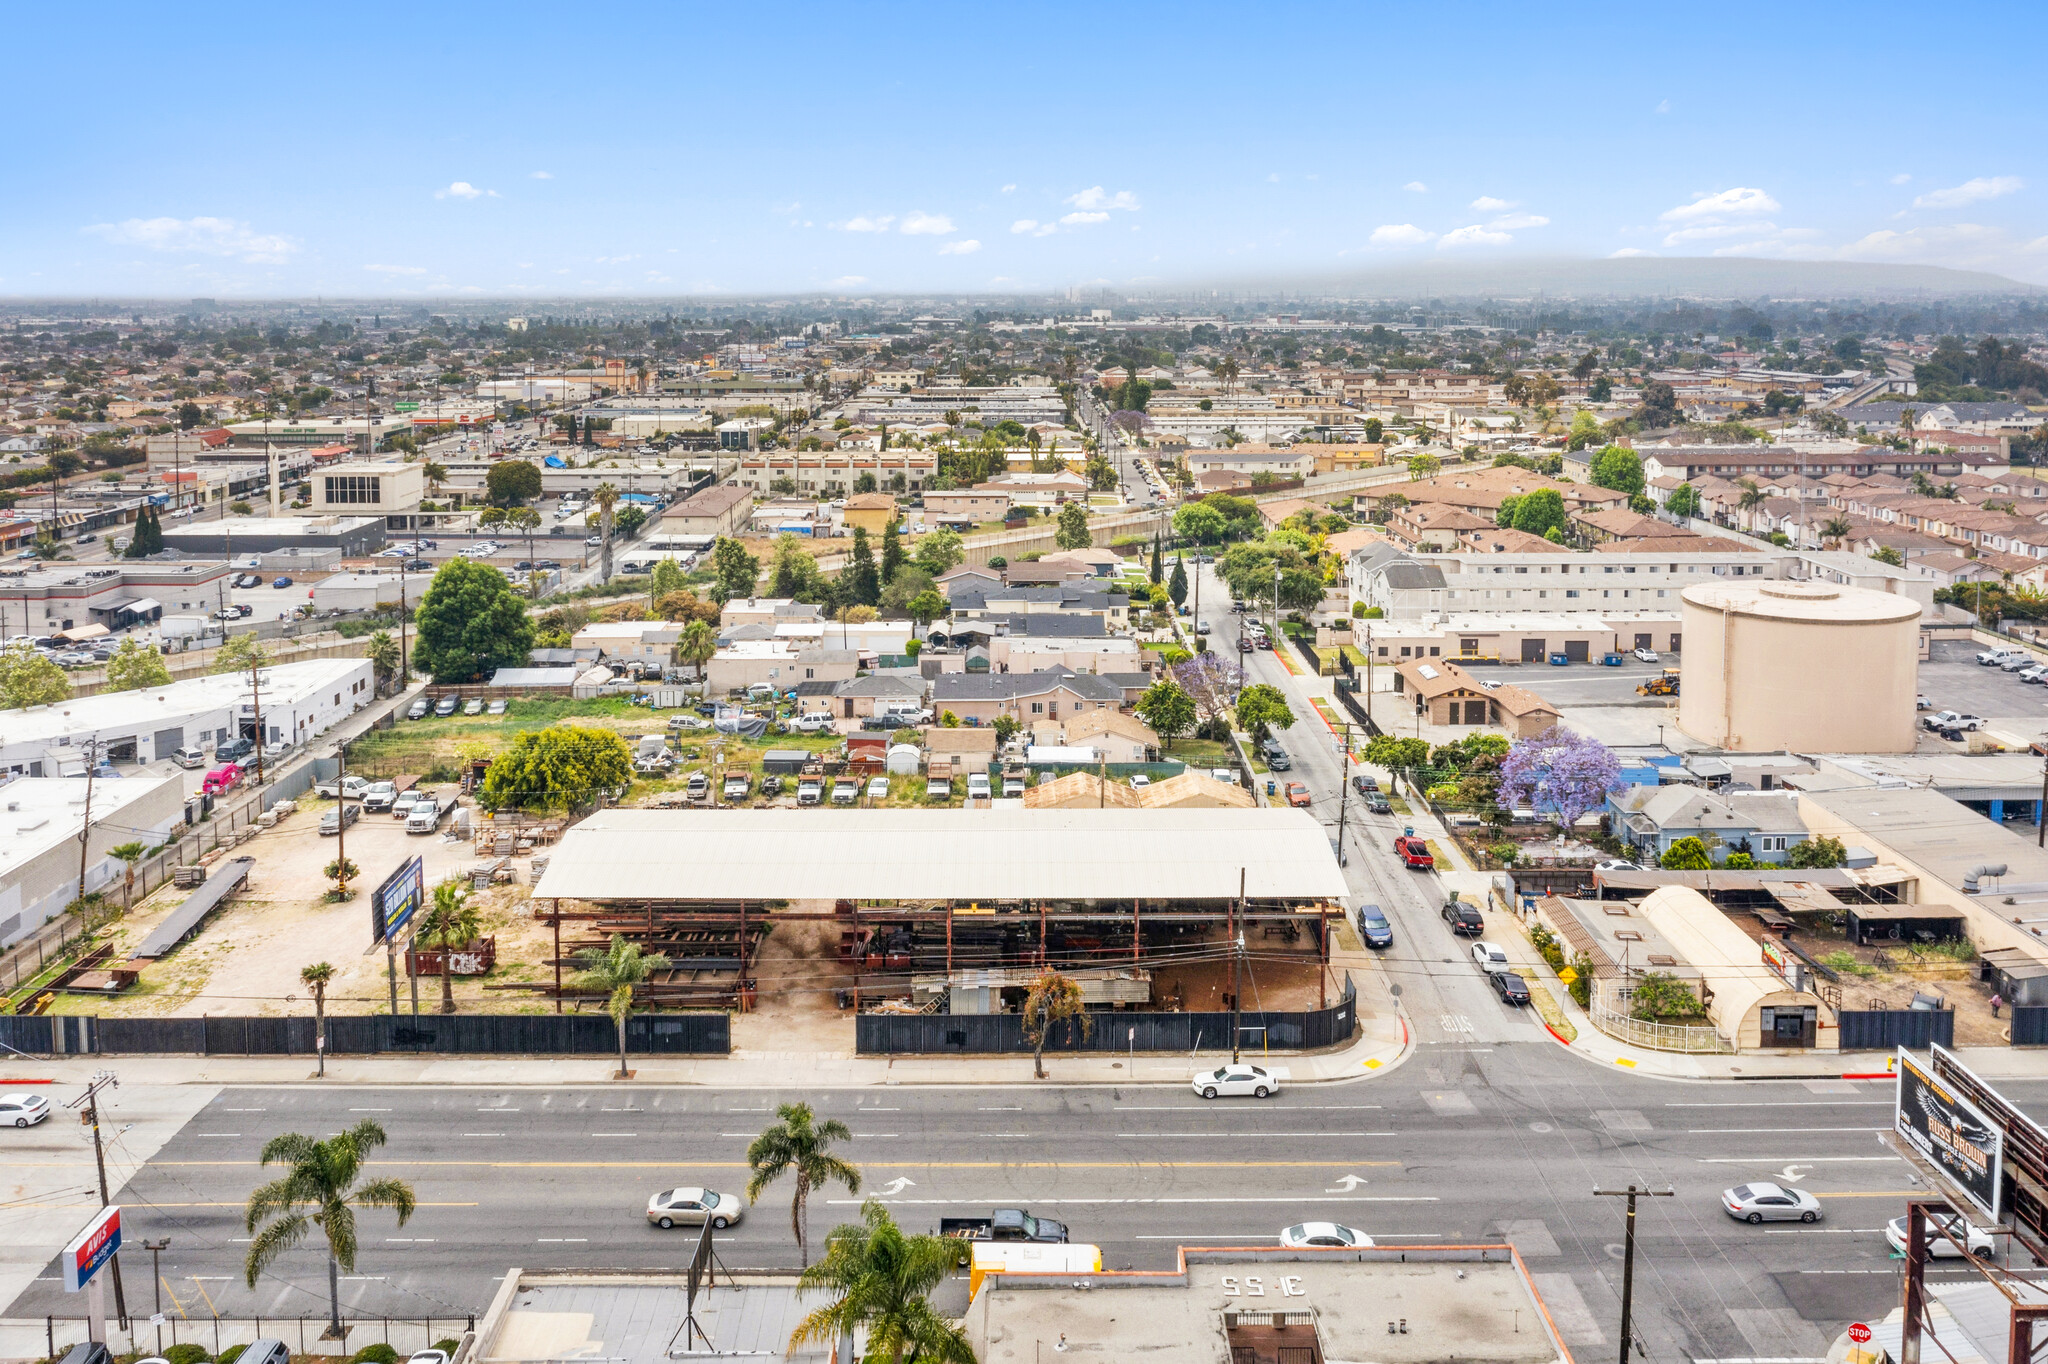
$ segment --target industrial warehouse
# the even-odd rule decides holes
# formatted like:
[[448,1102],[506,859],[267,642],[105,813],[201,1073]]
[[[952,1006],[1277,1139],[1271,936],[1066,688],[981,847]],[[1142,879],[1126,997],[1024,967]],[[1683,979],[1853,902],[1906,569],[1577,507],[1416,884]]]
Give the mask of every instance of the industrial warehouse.
[[[1233,949],[1251,965],[1242,989],[1272,991],[1289,981],[1302,1007],[1325,1008],[1346,989],[1327,972],[1333,928],[1342,919],[1345,882],[1325,830],[1311,814],[1295,809],[1002,809],[861,810],[825,817],[799,810],[674,811],[613,809],[596,815],[567,832],[533,891],[538,915],[627,937],[671,959],[647,997],[662,1004],[752,1004],[764,936],[772,929],[785,953],[800,934],[814,935],[818,988],[836,989],[842,1006],[886,1014],[1011,1015],[1038,972],[1051,965],[1075,979],[1088,1005],[1194,1014],[1228,1009]],[[570,939],[555,954],[558,965],[587,943]],[[780,992],[806,989],[800,980],[783,979]]]

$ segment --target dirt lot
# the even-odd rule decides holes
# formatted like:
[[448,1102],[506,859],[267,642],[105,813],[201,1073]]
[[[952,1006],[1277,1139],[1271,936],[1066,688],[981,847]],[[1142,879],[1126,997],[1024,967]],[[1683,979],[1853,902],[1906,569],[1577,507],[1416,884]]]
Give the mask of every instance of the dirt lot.
[[[1804,926],[1792,932],[1791,941],[1803,952],[1838,972],[1844,1010],[1908,1008],[1918,992],[1938,996],[1955,1009],[1955,1043],[1960,1046],[2006,1044],[2007,1017],[1992,1018],[1989,1005],[1992,986],[1978,981],[1975,960],[1964,961],[1924,948],[1917,951],[1905,945],[1859,946],[1849,943],[1839,930],[1812,931]],[[1734,921],[1760,943],[1768,932],[1760,921],[1748,914],[1732,914]]]

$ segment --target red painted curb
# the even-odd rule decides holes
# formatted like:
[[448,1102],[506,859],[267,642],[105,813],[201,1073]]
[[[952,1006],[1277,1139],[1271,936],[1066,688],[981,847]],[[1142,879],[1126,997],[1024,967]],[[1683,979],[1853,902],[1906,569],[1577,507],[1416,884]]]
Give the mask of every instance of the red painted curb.
[[13,1085],[42,1085],[53,1084],[54,1080],[48,1078],[34,1079],[0,1079],[0,1086]]
[[1569,1047],[1572,1043],[1566,1039],[1553,1027],[1545,1021],[1544,1025],[1547,1031],[1562,1045]]

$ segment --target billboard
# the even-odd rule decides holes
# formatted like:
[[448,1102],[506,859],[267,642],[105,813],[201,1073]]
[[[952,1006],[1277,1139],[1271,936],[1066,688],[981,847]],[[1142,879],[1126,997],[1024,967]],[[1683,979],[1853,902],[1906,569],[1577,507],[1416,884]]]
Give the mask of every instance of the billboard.
[[102,1208],[75,1239],[65,1247],[60,1257],[65,1291],[79,1292],[99,1269],[112,1259],[122,1242],[121,1209],[117,1204]]
[[1947,1183],[1994,1225],[2000,1221],[2000,1195],[2004,1133],[1977,1107],[1923,1067],[1903,1047],[1898,1051],[1894,1130],[1943,1175]]
[[371,898],[370,906],[373,942],[382,942],[404,927],[421,906],[423,892],[423,860],[416,856],[404,864],[380,885]]

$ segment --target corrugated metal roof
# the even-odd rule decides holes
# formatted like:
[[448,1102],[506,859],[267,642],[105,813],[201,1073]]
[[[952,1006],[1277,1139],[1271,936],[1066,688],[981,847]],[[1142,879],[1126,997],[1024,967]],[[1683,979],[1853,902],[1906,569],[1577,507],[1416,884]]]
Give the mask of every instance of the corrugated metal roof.
[[1225,899],[1238,894],[1240,868],[1251,898],[1340,901],[1348,893],[1326,832],[1310,812],[1294,809],[1139,809],[1035,810],[1008,808],[983,810],[727,811],[610,810],[593,816],[566,833],[533,895],[591,900],[700,899],[1026,900]]

